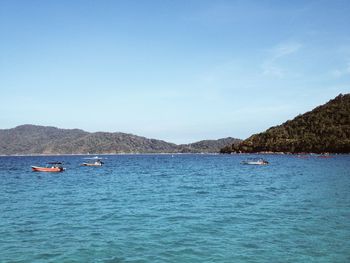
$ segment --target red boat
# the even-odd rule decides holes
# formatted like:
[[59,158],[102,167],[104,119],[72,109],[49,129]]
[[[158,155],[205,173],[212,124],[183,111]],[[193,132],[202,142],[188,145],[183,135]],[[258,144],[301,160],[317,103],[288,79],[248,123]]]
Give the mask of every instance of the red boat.
[[63,163],[57,162],[48,163],[53,166],[49,167],[45,167],[31,166],[32,170],[36,172],[61,172],[65,170],[61,165]]

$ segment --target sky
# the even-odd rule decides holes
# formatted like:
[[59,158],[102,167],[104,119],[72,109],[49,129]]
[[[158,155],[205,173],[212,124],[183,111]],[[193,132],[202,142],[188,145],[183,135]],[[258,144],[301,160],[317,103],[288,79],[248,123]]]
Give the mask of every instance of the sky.
[[327,102],[339,94],[350,93],[350,1],[248,1],[164,0],[154,1],[130,0],[121,1],[36,0],[30,1],[0,0],[0,129],[6,129],[25,124],[32,124],[70,128],[78,128],[90,131],[126,132],[176,143],[187,143],[205,139],[216,139],[230,136],[243,139],[274,126]]

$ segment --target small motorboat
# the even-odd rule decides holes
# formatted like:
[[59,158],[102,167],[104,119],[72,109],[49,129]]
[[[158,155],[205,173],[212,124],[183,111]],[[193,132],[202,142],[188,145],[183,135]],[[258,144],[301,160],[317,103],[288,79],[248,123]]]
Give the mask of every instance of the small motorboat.
[[308,155],[300,154],[296,156],[298,158],[303,159],[307,159],[310,157]]
[[93,163],[82,163],[81,166],[102,166],[103,164],[104,163],[100,161],[96,161]]
[[332,156],[328,153],[326,153],[324,154],[319,155],[316,157],[321,158],[332,158]]
[[85,158],[87,159],[91,159],[95,161],[93,162],[85,162],[80,165],[82,166],[88,166],[99,167],[103,165],[105,163],[100,160],[103,158],[100,158],[96,156],[97,157],[89,158]]
[[263,159],[253,159],[251,160],[246,160],[241,162],[242,164],[249,165],[265,165],[269,164],[269,162]]
[[66,169],[62,167],[62,163],[58,162],[50,162],[46,167],[32,166],[31,165],[32,171],[39,172],[61,172],[65,170]]

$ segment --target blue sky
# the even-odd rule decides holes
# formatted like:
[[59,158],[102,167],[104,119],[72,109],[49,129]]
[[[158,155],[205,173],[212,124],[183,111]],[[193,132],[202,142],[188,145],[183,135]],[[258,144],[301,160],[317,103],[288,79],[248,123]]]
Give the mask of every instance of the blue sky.
[[203,139],[213,139],[230,136],[244,138],[290,119],[328,101],[340,93],[350,93],[350,1],[169,1],[106,1],[62,1],[32,1],[0,0],[0,86],[1,90],[0,117],[0,128],[11,128],[24,123],[55,126],[63,128],[80,128],[90,131],[120,131],[180,143],[185,143]]

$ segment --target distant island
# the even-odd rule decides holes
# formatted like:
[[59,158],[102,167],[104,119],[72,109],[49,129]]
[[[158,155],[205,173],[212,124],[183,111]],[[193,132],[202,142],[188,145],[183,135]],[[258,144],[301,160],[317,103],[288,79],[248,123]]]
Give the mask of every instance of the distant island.
[[34,125],[23,125],[10,129],[4,129],[0,130],[0,155],[20,155],[43,154],[107,154],[130,153],[218,153],[223,146],[230,144],[236,144],[242,141],[234,138],[227,138],[215,140],[205,140],[190,144],[184,144],[178,145],[160,140],[151,139],[131,134],[117,132],[113,133],[105,132],[99,132],[91,133],[78,129],[60,129],[55,127],[51,127]]
[[286,122],[281,125],[270,128],[264,132],[253,135],[247,139],[237,144],[231,144],[224,147],[219,151],[222,153],[245,153],[268,152],[303,153],[350,153],[350,94],[343,95],[341,94],[324,105],[318,107],[313,110]]

